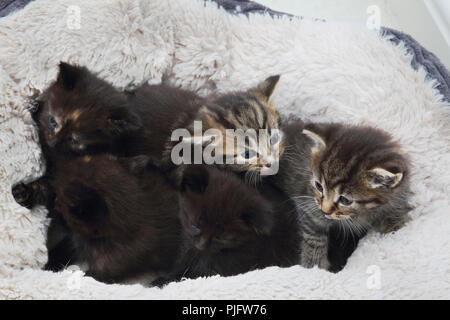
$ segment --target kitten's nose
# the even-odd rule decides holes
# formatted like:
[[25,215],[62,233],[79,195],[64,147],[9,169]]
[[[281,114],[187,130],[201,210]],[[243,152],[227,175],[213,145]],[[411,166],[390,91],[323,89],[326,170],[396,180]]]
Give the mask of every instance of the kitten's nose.
[[324,214],[328,216],[334,212],[335,210],[334,206],[328,206],[330,207],[322,205],[322,208],[321,209]]
[[329,203],[323,202],[321,206],[321,210],[325,215],[329,215],[333,213],[335,211],[335,207],[333,203]]

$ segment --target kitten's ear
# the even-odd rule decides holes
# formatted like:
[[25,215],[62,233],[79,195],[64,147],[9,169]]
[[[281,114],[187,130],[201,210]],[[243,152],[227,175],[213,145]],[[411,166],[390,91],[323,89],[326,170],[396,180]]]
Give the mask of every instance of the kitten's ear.
[[111,110],[108,116],[108,125],[110,132],[118,136],[125,133],[129,133],[135,131],[137,131],[142,128],[142,123],[140,118],[133,112],[129,108],[125,107],[120,107]]
[[270,98],[280,78],[280,75],[276,75],[269,77],[257,86],[254,90],[262,94],[262,95],[267,101]]
[[82,75],[83,69],[79,67],[75,66],[62,62],[60,62],[59,67],[59,73],[57,79],[57,84],[61,86],[63,88],[67,90],[71,90],[74,89],[78,82],[79,82]]
[[313,145],[311,149],[312,153],[316,153],[325,149],[326,145],[326,144],[323,138],[318,134],[312,131],[314,129],[305,129],[301,132],[311,138],[314,144]]
[[388,170],[380,167],[376,167],[368,171],[367,176],[368,182],[370,187],[373,188],[387,187],[388,188],[394,188],[399,185],[403,178],[403,173],[396,168]]
[[253,230],[260,235],[266,235],[270,234],[273,228],[274,224],[273,213],[271,208],[267,206],[251,206],[246,208],[242,215],[242,219],[247,226],[248,227]]
[[195,193],[202,194],[206,189],[208,185],[209,181],[209,173],[207,169],[202,165],[190,165],[184,170],[182,178],[181,187],[182,192],[189,190]]

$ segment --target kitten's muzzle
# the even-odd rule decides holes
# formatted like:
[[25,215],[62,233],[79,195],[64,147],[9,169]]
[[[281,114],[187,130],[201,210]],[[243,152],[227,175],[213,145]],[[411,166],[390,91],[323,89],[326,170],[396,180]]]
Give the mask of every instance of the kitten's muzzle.
[[351,216],[347,214],[345,214],[341,212],[333,212],[331,213],[324,213],[325,218],[332,220],[342,220],[346,219],[351,218]]

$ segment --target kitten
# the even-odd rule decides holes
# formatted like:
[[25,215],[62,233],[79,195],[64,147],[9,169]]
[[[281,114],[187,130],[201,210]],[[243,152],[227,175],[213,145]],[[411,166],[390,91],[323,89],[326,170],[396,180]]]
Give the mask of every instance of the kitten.
[[[201,122],[203,131],[201,137],[196,136],[193,122],[186,126],[192,136],[181,141],[210,147],[214,145],[213,159],[219,159],[220,163],[214,163],[220,167],[239,173],[247,174],[247,178],[261,178],[261,176],[275,174],[274,168],[278,166],[279,158],[284,149],[283,134],[279,128],[280,118],[276,109],[270,102],[270,98],[279,80],[280,76],[271,76],[250,91],[232,92],[221,95],[212,95],[206,98],[205,102],[198,111],[194,120]],[[174,142],[167,144],[163,156],[169,161]],[[215,130],[216,134],[207,134],[211,129]],[[227,134],[227,130],[233,130],[233,134]]]
[[[226,157],[241,156],[248,163],[231,166],[234,171],[262,170],[278,160],[278,152],[282,152],[282,135],[275,130],[279,128],[279,114],[269,100],[280,76],[270,77],[256,87],[246,91],[229,93],[220,95],[213,95],[203,98],[189,91],[164,85],[143,85],[132,92],[127,93],[119,91],[84,68],[61,63],[58,78],[42,95],[40,99],[42,104],[39,119],[43,142],[60,153],[75,154],[89,154],[103,152],[124,156],[148,155],[156,166],[167,169],[174,167],[170,156],[172,147],[178,142],[171,141],[172,132],[179,128],[185,128],[194,136],[193,127],[195,121],[201,121],[203,131],[213,128],[225,134],[225,129],[266,129],[267,133],[262,138],[259,149],[255,150],[258,144],[255,137],[249,137],[250,142],[236,151],[238,155],[225,154],[225,141],[217,141]],[[184,139],[189,144],[198,139]]]
[[[129,103],[126,95],[98,78],[89,76],[84,68],[75,68],[65,63],[61,63],[56,81],[38,98],[32,116],[38,128],[39,140],[46,163],[46,172],[44,176],[28,185],[20,184],[13,188],[13,193],[18,203],[29,208],[39,204],[52,208],[54,184],[60,166],[77,157],[84,154],[96,154],[114,151],[120,155],[126,152],[126,148],[115,150],[114,146],[127,145],[132,140],[131,136],[137,136],[141,130],[140,118],[128,112]],[[83,142],[79,140],[77,128],[83,127]],[[84,118],[80,112],[80,109],[84,110]],[[85,70],[86,74],[80,72]]]
[[406,156],[402,154],[399,146],[386,132],[370,127],[345,125],[334,123],[312,123],[304,125],[300,120],[290,119],[284,127],[290,148],[285,153],[280,162],[280,173],[275,179],[276,183],[295,201],[300,218],[303,236],[300,263],[306,267],[318,266],[325,269],[333,269],[329,260],[329,247],[337,245],[329,243],[330,227],[336,232],[339,228],[357,241],[368,231],[372,229],[385,233],[397,230],[408,221],[408,213],[411,209],[408,200],[411,193],[409,187],[409,165]]
[[180,219],[183,227],[185,240],[183,250],[184,254],[180,264],[177,278],[187,277],[192,278],[217,274],[229,276],[268,266],[277,266],[288,267],[296,264],[298,260],[299,248],[299,233],[294,204],[279,191],[267,185],[260,186],[260,191],[247,185],[234,174],[213,167],[193,165],[186,168],[183,175],[180,196]]
[[181,227],[178,216],[178,199],[176,191],[168,184],[164,176],[156,168],[148,167],[136,176],[130,167],[136,167],[132,159],[118,160],[110,155],[81,156],[69,162],[60,170],[56,185],[56,195],[55,208],[64,220],[71,231],[71,242],[73,246],[72,260],[81,263],[87,263],[88,269],[87,274],[100,281],[111,283],[121,282],[145,276],[155,279],[163,276],[171,271],[176,261],[180,244]]

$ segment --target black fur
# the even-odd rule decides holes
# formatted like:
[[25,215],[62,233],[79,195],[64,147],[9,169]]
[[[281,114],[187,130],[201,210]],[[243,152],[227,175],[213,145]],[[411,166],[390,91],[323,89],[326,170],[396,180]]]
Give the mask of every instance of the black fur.
[[299,239],[297,218],[293,204],[284,195],[268,185],[263,185],[260,190],[249,187],[235,175],[213,167],[199,166],[190,166],[184,171],[182,191],[180,195],[180,216],[183,227],[185,240],[183,250],[182,260],[178,269],[177,278],[186,277],[192,278],[217,274],[228,276],[246,272],[252,270],[276,265],[284,267],[295,265],[298,261]]
[[115,157],[104,155],[72,160],[60,170],[56,186],[57,199],[55,205],[56,211],[60,214],[71,231],[71,241],[74,247],[73,260],[88,263],[88,274],[101,281],[111,283],[127,281],[144,276],[152,280],[166,276],[174,267],[178,254],[181,238],[181,229],[178,217],[177,193],[166,181],[165,177],[155,168],[147,167],[141,177],[132,175],[122,163],[127,160],[118,161]]

